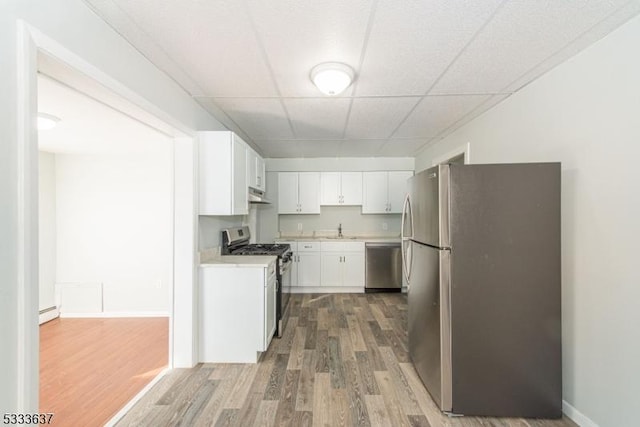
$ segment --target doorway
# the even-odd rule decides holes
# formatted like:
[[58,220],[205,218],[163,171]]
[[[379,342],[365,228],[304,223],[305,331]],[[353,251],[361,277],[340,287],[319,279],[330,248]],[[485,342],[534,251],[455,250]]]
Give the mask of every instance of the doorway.
[[171,166],[172,183],[171,202],[173,221],[171,225],[173,258],[169,262],[172,268],[171,300],[169,318],[169,367],[190,367],[195,364],[197,345],[194,333],[196,327],[194,291],[197,285],[196,265],[197,259],[197,188],[194,172],[197,163],[195,137],[195,131],[182,123],[169,113],[138,94],[37,29],[22,21],[18,21],[18,53],[17,64],[16,109],[18,118],[17,135],[17,225],[16,230],[18,246],[17,259],[17,320],[14,327],[16,335],[20,337],[15,349],[16,359],[15,407],[22,413],[33,413],[38,411],[39,375],[38,279],[38,151],[35,125],[37,113],[37,75],[42,55],[50,56],[74,71],[85,80],[80,82],[106,96],[101,98],[92,93],[93,97],[107,103],[122,101],[123,112],[171,135],[173,160]]
[[[85,425],[104,424],[168,365],[172,270],[172,229],[171,188],[172,138],[44,72],[59,69],[51,67],[51,58],[41,58],[38,79],[38,111],[55,124],[38,132],[39,165],[39,310],[45,313],[59,313],[60,317],[40,325],[40,413],[54,413],[57,423],[68,425]],[[60,76],[73,85],[74,80],[69,72]]]

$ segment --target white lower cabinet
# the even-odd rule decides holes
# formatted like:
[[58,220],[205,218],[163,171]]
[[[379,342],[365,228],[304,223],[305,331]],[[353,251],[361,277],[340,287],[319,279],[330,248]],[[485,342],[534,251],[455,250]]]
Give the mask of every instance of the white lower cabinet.
[[326,287],[354,287],[363,288],[365,284],[365,261],[364,242],[321,242],[321,286]]
[[316,287],[320,286],[321,267],[320,246],[319,242],[289,241],[278,240],[278,243],[286,243],[290,245],[293,253],[291,275],[291,284],[292,288],[301,287]]
[[260,353],[267,350],[276,329],[276,264],[274,260],[267,267],[253,266],[221,265],[200,267],[199,300],[199,361],[206,363],[257,363]]

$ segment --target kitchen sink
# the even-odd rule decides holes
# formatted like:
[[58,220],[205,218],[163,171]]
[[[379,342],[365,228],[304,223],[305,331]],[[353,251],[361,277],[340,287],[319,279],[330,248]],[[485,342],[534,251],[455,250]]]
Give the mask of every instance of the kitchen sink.
[[356,237],[348,237],[342,236],[344,237],[333,236],[329,236],[331,237],[325,237],[326,239],[339,240],[352,240],[359,239]]

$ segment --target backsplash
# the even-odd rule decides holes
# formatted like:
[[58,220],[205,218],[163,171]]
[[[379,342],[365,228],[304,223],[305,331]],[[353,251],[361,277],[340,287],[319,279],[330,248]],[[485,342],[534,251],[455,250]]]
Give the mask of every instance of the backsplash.
[[[401,214],[391,214],[363,215],[361,206],[321,206],[321,215],[279,215],[279,230],[281,235],[312,235],[314,231],[320,235],[329,235],[337,232],[339,224],[342,224],[343,235],[384,235],[395,236],[399,235],[401,227]],[[301,224],[302,230],[297,226]]]

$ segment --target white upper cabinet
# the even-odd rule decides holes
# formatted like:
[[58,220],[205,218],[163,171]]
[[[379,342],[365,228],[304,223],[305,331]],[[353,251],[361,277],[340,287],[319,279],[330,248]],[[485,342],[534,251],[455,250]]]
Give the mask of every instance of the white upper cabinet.
[[321,205],[362,205],[362,172],[321,172]]
[[362,213],[366,214],[391,213],[402,213],[404,199],[407,192],[407,180],[413,175],[413,171],[391,171],[387,172],[363,172],[363,192]]
[[388,173],[388,198],[390,213],[402,213],[404,201],[408,190],[408,184],[407,180],[413,176],[413,171],[392,171]]
[[248,186],[261,191],[266,191],[265,174],[265,163],[263,158],[258,155],[259,154],[249,147],[248,151],[247,162],[247,170]]
[[247,170],[247,144],[233,132],[227,131],[198,132],[199,146],[199,214],[204,215],[244,215],[248,213]]
[[280,172],[278,175],[278,214],[320,214],[320,172]]
[[362,213],[388,213],[388,172],[363,172],[363,198]]

